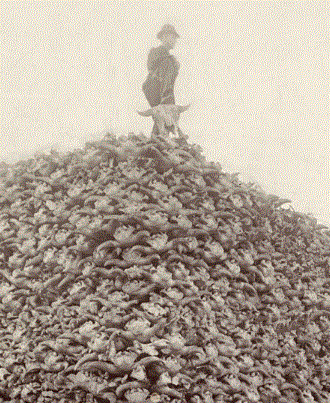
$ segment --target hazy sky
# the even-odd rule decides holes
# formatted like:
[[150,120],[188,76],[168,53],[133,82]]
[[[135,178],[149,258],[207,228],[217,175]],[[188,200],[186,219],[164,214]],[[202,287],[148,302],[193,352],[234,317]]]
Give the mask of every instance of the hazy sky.
[[63,150],[71,149],[110,130],[118,134],[132,132],[150,134],[153,123],[135,112],[149,107],[140,88],[147,74],[146,61],[150,48],[159,44],[155,36],[164,23],[173,23],[181,37],[173,51],[181,66],[175,89],[177,104],[193,103],[191,108],[181,116],[181,128],[189,136],[189,141],[201,144],[208,160],[219,161],[226,172],[241,172],[243,179],[257,181],[267,192],[292,199],[295,210],[312,214],[321,221],[330,223],[329,74],[329,2],[325,1],[206,1],[140,2],[84,1],[1,1],[1,136],[0,159],[10,163],[29,156],[38,149],[55,145]]

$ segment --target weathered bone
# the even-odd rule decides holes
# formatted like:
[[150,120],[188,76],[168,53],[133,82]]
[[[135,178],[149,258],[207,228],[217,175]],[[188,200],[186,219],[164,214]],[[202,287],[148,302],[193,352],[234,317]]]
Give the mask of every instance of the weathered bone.
[[190,106],[190,104],[182,106],[180,105],[169,104],[165,105],[161,104],[151,108],[145,111],[136,111],[142,116],[153,116],[154,119],[159,128],[159,132],[162,134],[169,135],[169,128],[174,125],[174,133],[179,134],[178,121],[181,113],[187,110]]
[[188,108],[189,110],[190,104],[183,106],[178,106],[178,112],[181,113],[187,110]]
[[153,109],[151,108],[145,111],[137,111],[139,115],[140,114],[142,116],[147,116],[145,117],[152,116],[153,112]]

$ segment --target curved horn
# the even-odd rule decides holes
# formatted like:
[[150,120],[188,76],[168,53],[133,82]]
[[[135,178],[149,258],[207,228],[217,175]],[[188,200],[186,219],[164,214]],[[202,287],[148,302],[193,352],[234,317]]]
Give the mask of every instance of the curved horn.
[[137,111],[138,114],[142,116],[152,116],[153,112],[153,110],[151,109],[149,109],[145,111],[140,112],[142,111]]
[[178,112],[181,113],[187,110],[191,105],[192,104],[187,104],[189,105],[181,106],[179,104],[178,108]]

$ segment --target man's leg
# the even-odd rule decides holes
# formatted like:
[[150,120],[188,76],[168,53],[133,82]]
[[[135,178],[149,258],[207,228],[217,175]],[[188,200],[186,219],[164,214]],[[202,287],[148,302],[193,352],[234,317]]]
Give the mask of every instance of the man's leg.
[[154,123],[153,128],[151,134],[151,136],[158,136],[160,135],[158,125],[156,122],[155,118],[153,116]]
[[148,77],[146,81],[143,83],[142,88],[144,94],[150,106],[153,107],[159,105],[161,101],[161,84],[158,79]]
[[[146,97],[148,102],[151,107],[154,107],[160,104],[161,100],[161,83],[157,80],[153,80],[151,79],[146,81],[143,85],[143,91]],[[154,117],[153,118],[154,124],[152,129],[151,136],[151,137],[160,135],[158,126]]]

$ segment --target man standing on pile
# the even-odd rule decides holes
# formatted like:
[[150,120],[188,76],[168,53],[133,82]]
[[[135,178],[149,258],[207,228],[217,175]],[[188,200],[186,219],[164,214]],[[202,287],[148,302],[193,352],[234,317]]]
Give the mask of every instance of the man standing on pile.
[[[179,36],[174,27],[169,24],[165,24],[157,35],[157,38],[163,43],[159,46],[151,49],[148,56],[147,67],[149,72],[145,82],[142,84],[142,89],[151,108],[160,104],[175,104],[174,91],[174,84],[178,74],[180,66],[175,57],[169,53],[169,49],[173,49]],[[155,122],[152,131],[152,135],[158,135],[158,127]]]

